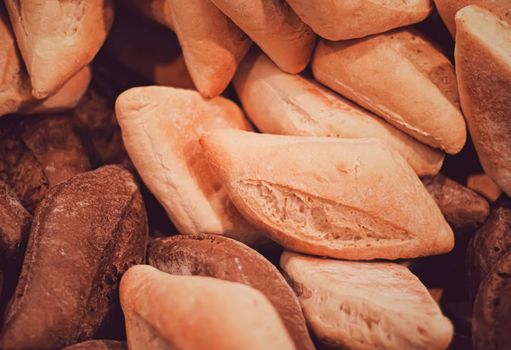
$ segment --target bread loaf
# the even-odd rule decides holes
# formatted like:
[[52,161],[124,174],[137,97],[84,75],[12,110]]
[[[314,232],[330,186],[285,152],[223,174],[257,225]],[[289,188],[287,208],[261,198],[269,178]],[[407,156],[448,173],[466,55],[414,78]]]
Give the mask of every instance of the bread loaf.
[[456,24],[457,28],[455,54],[456,68],[462,108],[466,118],[468,127],[481,164],[486,174],[494,180],[504,192],[511,196],[511,140],[509,136],[511,132],[511,59],[511,24],[500,20],[488,11],[476,6],[469,6],[458,12],[456,16]]
[[106,37],[113,19],[113,0],[70,1],[72,2],[21,0],[5,2],[14,31],[19,48],[29,74],[32,87],[32,95],[38,99],[48,97],[61,87],[73,76],[92,61]]
[[209,233],[226,235],[249,244],[257,246],[263,238],[238,212],[230,200],[221,181],[213,172],[201,151],[199,139],[204,132],[220,128],[232,128],[249,130],[250,126],[244,118],[242,111],[232,102],[221,97],[205,100],[196,91],[153,86],[130,89],[119,96],[116,103],[116,115],[122,130],[123,140],[130,157],[147,186],[164,207],[179,232],[183,234]]
[[234,85],[246,113],[251,120],[261,132],[273,134],[323,136],[347,138],[376,137],[383,140],[406,159],[418,175],[432,175],[438,173],[443,161],[443,154],[417,141],[403,132],[395,128],[377,116],[361,108],[338,95],[331,92],[309,79],[283,72],[263,54],[258,55],[254,53],[247,57],[239,68],[234,80]]
[[455,16],[458,11],[467,6],[472,5],[476,5],[484,8],[490,11],[504,20],[511,21],[511,0],[434,0],[435,5],[438,12],[453,37],[456,37],[456,29]]
[[242,284],[224,281],[207,277],[170,275],[149,266],[140,265],[132,268],[124,275],[121,283],[120,298],[126,321],[126,327],[129,350],[157,349],[164,350],[180,349],[195,350],[209,349],[214,350],[232,350],[243,349],[250,350],[271,349],[280,350],[295,349],[277,313],[263,294]]
[[449,252],[453,246],[453,234],[437,206],[411,168],[402,157],[377,139],[356,139],[350,140],[300,136],[282,136],[259,134],[236,130],[216,130],[200,138],[204,152],[239,211],[271,238],[285,247],[303,253],[353,260],[407,258]]
[[38,207],[34,218],[20,278],[13,298],[6,313],[5,321],[0,337],[0,348],[5,350],[18,349],[54,349],[92,338],[115,306],[119,280],[124,271],[132,265],[143,262],[148,231],[144,204],[134,179],[128,171],[116,166],[106,166],[93,171],[78,175],[50,190]]
[[234,75],[238,65],[250,47],[251,42],[245,34],[209,0],[166,0],[170,6],[173,25],[183,52],[185,62],[192,79],[201,95],[208,98],[220,95],[228,85]]
[[162,239],[156,239],[151,242],[148,249],[148,263],[161,271],[177,275],[194,275],[207,276],[233,282],[243,283],[256,289],[263,293],[277,310],[297,348],[301,350],[311,350],[315,349],[308,332],[298,300],[278,270],[267,260],[257,252],[234,240],[219,236],[209,235],[190,236],[185,234]]
[[419,280],[407,268],[397,264],[381,262],[352,262],[309,257],[289,252],[284,252],[280,263],[297,294],[300,301],[309,325],[320,341],[332,349],[447,349],[453,334],[453,327],[447,318],[443,316],[439,307]]
[[410,1],[392,0],[364,0],[360,1],[330,0],[315,1],[303,0],[286,0],[302,20],[307,24],[319,35],[326,39],[334,41],[365,37],[369,35],[384,32],[396,28],[420,22],[426,18],[431,12],[432,8],[431,0],[414,0]]
[[303,70],[308,63],[315,44],[315,36],[311,29],[301,21],[285,1],[275,0],[210,0],[229,17],[284,71],[291,73],[297,73]]
[[403,29],[372,36],[364,39],[336,42],[321,41],[316,49],[312,65],[313,74],[317,80],[335,91],[379,115],[398,128],[419,140],[433,147],[440,148],[450,154],[458,153],[465,143],[466,137],[465,123],[459,105],[459,100],[454,69],[447,57],[421,34],[413,29]]

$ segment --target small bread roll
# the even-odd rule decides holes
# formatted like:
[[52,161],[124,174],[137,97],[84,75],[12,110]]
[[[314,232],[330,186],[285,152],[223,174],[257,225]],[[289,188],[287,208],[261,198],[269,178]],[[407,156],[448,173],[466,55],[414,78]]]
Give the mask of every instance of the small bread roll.
[[432,8],[431,0],[413,0],[409,1],[397,0],[322,0],[318,1],[302,0],[287,0],[287,2],[304,22],[312,28],[314,32],[326,39],[334,41],[365,37],[369,35],[384,32],[396,28],[420,22],[430,15]]
[[390,123],[418,140],[436,148],[440,148],[450,154],[458,153],[466,142],[466,127],[459,105],[455,71],[447,57],[421,34],[413,29],[402,29],[362,39],[338,42],[320,41],[314,56],[312,66],[314,77],[320,82],[346,97],[384,118]]
[[315,36],[311,29],[301,21],[285,1],[277,0],[210,0],[229,17],[284,71],[291,73],[299,73],[307,66],[315,43]]
[[200,139],[204,152],[239,211],[273,240],[285,247],[303,253],[353,260],[386,259],[408,258],[448,252],[452,249],[454,242],[453,233],[437,206],[412,169],[401,156],[378,139],[340,139],[323,137],[287,136],[260,134],[237,130],[216,130],[205,135]]
[[476,6],[469,6],[458,12],[456,16],[456,24],[457,28],[455,53],[456,69],[462,106],[473,142],[482,166],[486,174],[490,176],[505,193],[511,195],[511,85],[511,24],[500,20],[490,12]]
[[214,97],[220,95],[225,89],[234,75],[238,65],[245,55],[251,44],[249,38],[209,0],[167,0],[170,5],[173,25],[183,51],[185,63],[198,91],[205,97]]
[[[149,81],[161,85],[193,89],[194,84],[187,69],[177,37],[171,30],[139,16],[135,16],[125,11],[118,13],[110,34],[105,44],[104,49],[108,56],[117,63],[130,69]],[[147,3],[143,1],[139,3]]]
[[439,350],[447,348],[453,336],[453,328],[425,287],[406,267],[391,263],[379,262],[353,262],[314,258],[285,251],[281,257],[280,265],[286,273],[300,300],[306,319],[319,340],[332,349],[349,349],[354,350],[377,349],[410,349]]
[[121,305],[126,319],[126,330],[129,350],[145,350],[150,349],[171,350],[176,349],[199,350],[207,349],[214,350],[258,350],[262,349],[291,350],[295,348],[278,314],[265,296],[257,290],[242,284],[201,276],[180,276],[167,274],[147,265],[140,265],[132,268],[123,276],[120,288]]
[[480,194],[489,200],[489,201],[494,202],[498,199],[502,192],[498,185],[493,181],[491,177],[483,173],[478,174],[474,174],[467,177],[467,187],[476,192]]
[[174,29],[172,18],[172,16],[169,4],[167,0],[125,0],[118,4],[123,5],[130,9],[133,12],[141,14],[143,16],[171,29]]
[[291,135],[325,136],[347,138],[355,138],[372,137],[382,139],[405,158],[419,176],[433,175],[439,172],[442,165],[444,156],[441,152],[419,142],[375,115],[365,110],[314,82],[298,75],[294,75],[283,72],[270,60],[262,53],[261,55],[251,55],[244,60],[234,79],[234,86],[248,116],[258,129],[265,133]]
[[125,147],[138,172],[147,186],[164,207],[179,232],[183,234],[193,234],[206,233],[226,235],[251,245],[256,245],[265,238],[259,234],[255,228],[248,224],[238,212],[229,199],[220,179],[214,174],[201,150],[199,139],[204,132],[220,128],[231,128],[251,130],[241,111],[233,102],[222,97],[205,100],[196,91],[162,87],[151,86],[130,89],[121,94],[116,101],[116,114],[121,129]]
[[110,28],[113,18],[113,0],[67,1],[43,1],[21,0],[5,2],[21,54],[23,58],[31,80],[33,96],[40,100],[54,93],[83,68],[90,63],[100,48]]
[[458,11],[467,6],[474,5],[487,9],[503,20],[511,21],[511,0],[434,0],[435,5],[441,18],[449,30],[452,36],[455,37],[456,33],[456,29],[455,16]]

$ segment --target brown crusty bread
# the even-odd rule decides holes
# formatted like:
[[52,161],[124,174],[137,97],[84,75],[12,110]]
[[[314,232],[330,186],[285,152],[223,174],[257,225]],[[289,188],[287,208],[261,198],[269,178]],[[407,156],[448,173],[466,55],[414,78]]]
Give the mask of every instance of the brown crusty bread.
[[205,97],[214,97],[220,95],[228,85],[234,75],[238,65],[245,55],[251,44],[250,39],[227,17],[209,0],[167,0],[170,6],[174,29],[182,49],[185,62],[192,79],[199,92]]
[[[133,15],[125,11],[117,11],[116,18],[104,47],[106,54],[117,63],[128,68],[154,84],[193,89],[194,85],[186,66],[176,35],[170,30],[142,17]],[[148,3],[145,1],[136,1],[140,3]]]
[[57,112],[75,107],[79,100],[83,95],[90,81],[91,73],[89,66],[85,67],[74,76],[52,95],[42,100],[38,100],[33,97],[31,92],[32,88],[29,78],[16,45],[14,35],[5,9],[2,2],[0,5],[0,116],[16,112],[25,114]]
[[171,29],[173,29],[173,25],[171,12],[168,0],[125,0],[117,5],[125,6],[132,11],[141,15],[158,23]]
[[303,21],[311,27],[317,34],[326,39],[334,41],[365,37],[369,35],[384,32],[396,28],[420,22],[429,16],[433,7],[430,0],[374,0],[366,1],[326,0],[315,1],[305,0],[287,0],[288,3]]
[[128,270],[122,278],[120,290],[121,303],[126,320],[126,330],[129,350],[144,350],[148,349],[171,350],[176,349],[199,350],[207,349],[216,350],[257,350],[264,349],[287,350],[295,349],[290,337],[276,311],[265,296],[255,289],[242,284],[201,276],[180,276],[168,274],[146,265],[139,265]]
[[347,138],[373,137],[382,139],[405,158],[419,176],[436,174],[441,168],[444,156],[441,152],[419,142],[375,115],[365,110],[336,94],[324,88],[315,82],[303,77],[283,72],[270,60],[263,54],[251,54],[244,61],[238,70],[234,80],[234,85],[239,98],[248,116],[258,129],[265,133],[273,134],[323,136]]
[[485,173],[491,177],[504,192],[511,195],[511,95],[511,24],[500,20],[494,15],[488,11],[476,6],[469,6],[459,11],[456,16],[456,24],[457,28],[455,53],[456,69],[462,107],[473,142]]
[[178,275],[194,275],[207,276],[229,281],[242,283],[252,287],[263,293],[277,310],[298,350],[315,350],[314,346],[310,338],[299,303],[294,293],[275,266],[257,252],[245,245],[234,240],[216,235],[177,235],[172,237],[151,240],[147,256],[148,263],[163,272]]
[[319,43],[314,55],[312,66],[314,76],[317,80],[335,91],[379,115],[398,128],[419,140],[433,147],[440,148],[451,154],[459,153],[466,141],[466,127],[459,105],[456,78],[453,66],[445,55],[419,32],[410,28],[406,28],[368,37],[363,39],[335,42],[330,42],[323,40]]
[[277,0],[210,0],[229,17],[283,70],[289,73],[299,73],[306,67],[310,59],[315,43],[315,35],[309,27],[301,21],[285,1]]
[[453,233],[437,206],[412,169],[402,157],[378,139],[340,139],[323,137],[287,136],[260,134],[237,130],[217,130],[206,134],[200,140],[206,157],[224,185],[231,199],[242,214],[272,239],[287,248],[304,253],[353,260],[408,258],[448,252],[452,249],[454,242]]
[[116,101],[116,113],[126,149],[144,182],[166,210],[179,232],[183,234],[209,233],[226,235],[251,245],[256,245],[264,238],[238,212],[229,199],[220,179],[214,174],[201,150],[199,139],[204,132],[220,128],[233,128],[251,130],[239,107],[231,101],[221,97],[206,100],[195,91],[163,87],[152,86],[131,89],[121,94]]
[[333,349],[367,350],[372,349],[447,349],[453,334],[453,328],[425,287],[407,268],[394,263],[378,262],[352,262],[310,257],[290,252],[283,252],[280,263],[297,294],[310,327],[322,343]]
[[68,1],[64,2],[54,1],[41,1],[21,0],[5,2],[21,54],[23,58],[31,80],[33,96],[39,99],[44,98],[52,94],[74,75],[91,62],[103,43],[113,20],[113,0]]
[[467,6],[472,5],[476,5],[484,8],[490,11],[496,15],[502,20],[511,21],[511,0],[434,0],[437,11],[453,37],[456,35],[456,29],[455,16],[458,11]]
[[488,199],[489,201],[494,202],[498,199],[502,192],[502,191],[498,186],[492,179],[492,178],[487,175],[483,173],[474,174],[467,177],[467,187],[473,191],[478,193]]
[[51,189],[37,208],[32,225],[22,270],[14,295],[10,302],[0,336],[0,348],[5,350],[18,349],[58,349],[82,340],[91,339],[116,306],[120,277],[129,267],[144,262],[148,230],[146,213],[143,200],[135,180],[130,172],[118,166],[106,166],[96,170],[80,174]]

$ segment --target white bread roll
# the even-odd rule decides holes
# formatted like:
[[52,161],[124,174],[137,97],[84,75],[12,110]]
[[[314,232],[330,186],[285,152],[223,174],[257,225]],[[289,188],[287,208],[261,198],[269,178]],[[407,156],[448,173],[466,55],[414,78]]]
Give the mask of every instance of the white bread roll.
[[196,91],[154,86],[129,89],[121,94],[116,101],[116,115],[121,129],[125,147],[141,178],[165,209],[179,232],[183,234],[195,234],[206,233],[226,235],[250,245],[255,246],[266,239],[247,223],[232,204],[219,178],[213,173],[206,158],[202,155],[199,139],[204,132],[220,128],[233,128],[251,130],[241,111],[232,101],[220,97],[207,100],[201,97]]
[[424,285],[405,267],[398,264],[382,262],[352,262],[310,257],[290,252],[283,252],[280,264],[298,295],[306,319],[319,340],[332,349],[368,350],[377,349],[393,349],[397,350],[408,349],[441,350],[447,348],[453,336],[453,327],[449,320],[444,316]]
[[251,42],[237,26],[208,0],[167,0],[170,6],[173,26],[180,43],[183,53],[185,62],[192,79],[201,95],[208,98],[220,95],[225,89],[234,75],[239,63],[244,57],[250,46]]
[[200,139],[205,155],[216,172],[234,204],[243,215],[272,239],[287,248],[300,252],[337,258],[355,260],[408,258],[449,252],[454,244],[453,233],[437,206],[412,169],[401,156],[378,139],[341,139],[321,137],[268,135],[228,129],[209,132]]
[[314,56],[312,66],[314,77],[328,87],[386,119],[390,123],[418,140],[436,148],[440,148],[450,154],[458,153],[466,142],[466,127],[459,105],[459,99],[454,69],[448,58],[419,32],[408,28],[356,40],[337,42],[328,42],[323,40],[319,43]]
[[237,24],[282,70],[291,73],[297,73],[303,70],[309,62],[315,43],[315,36],[311,29],[301,21],[285,1],[277,0],[210,0],[221,10]]
[[239,68],[234,80],[234,86],[248,116],[258,129],[265,133],[286,135],[325,136],[347,138],[354,138],[373,137],[382,139],[403,156],[419,176],[437,174],[441,167],[444,157],[442,153],[423,144],[399,130],[377,116],[365,110],[336,94],[322,87],[313,81],[300,76],[286,73],[282,71],[269,59],[264,54],[248,56]]
[[304,22],[310,26],[318,35],[326,39],[334,41],[365,37],[369,35],[384,32],[396,28],[420,22],[430,15],[432,8],[431,0],[413,0],[409,1],[397,0],[321,0],[317,1],[303,0],[287,0],[287,2]]
[[14,31],[19,48],[31,80],[33,96],[40,100],[54,93],[83,68],[91,62],[103,43],[113,20],[113,0],[65,1],[44,1],[21,0],[5,2]]
[[511,21],[511,0],[434,0],[435,5],[441,18],[449,30],[452,36],[455,37],[456,33],[456,29],[455,16],[458,11],[467,6],[472,5],[476,5],[484,8],[492,12],[501,19]]
[[146,265],[138,265],[129,269],[123,276],[120,286],[120,301],[126,321],[126,331],[129,350],[146,350],[150,349],[167,350],[181,349],[194,350],[237,350],[241,349],[254,350],[266,349],[283,350],[291,350],[295,348],[277,312],[265,296],[255,289],[240,283],[199,276],[180,276],[168,274]]
[[456,24],[457,28],[455,53],[456,69],[462,106],[473,142],[485,173],[491,177],[506,194],[511,195],[511,45],[511,24],[501,20],[490,12],[477,6],[468,6],[459,11],[456,16]]

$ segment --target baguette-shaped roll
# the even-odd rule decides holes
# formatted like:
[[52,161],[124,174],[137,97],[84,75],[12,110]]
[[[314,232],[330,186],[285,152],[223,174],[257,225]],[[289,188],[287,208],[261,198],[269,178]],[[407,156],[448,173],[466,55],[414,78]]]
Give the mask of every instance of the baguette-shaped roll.
[[38,100],[33,97],[31,93],[32,89],[29,78],[25,70],[21,57],[17,48],[14,36],[5,8],[0,3],[0,116],[16,112],[28,114],[32,113],[55,112],[75,107],[79,100],[83,95],[89,84],[91,77],[91,71],[89,67],[85,67],[60,88],[54,95],[42,100]]
[[201,233],[222,234],[255,246],[264,236],[259,235],[253,227],[247,223],[232,204],[219,178],[213,173],[206,158],[202,155],[199,138],[206,131],[221,128],[251,129],[240,109],[232,102],[222,97],[207,100],[201,97],[196,91],[152,86],[131,89],[121,94],[116,101],[116,115],[121,129],[125,147],[138,172],[147,186],[164,207],[179,232],[183,234],[197,234]]
[[299,73],[306,67],[310,59],[315,43],[315,35],[309,27],[301,21],[285,1],[277,0],[211,0],[214,4],[228,16],[284,71],[291,73]]
[[110,28],[113,18],[113,0],[46,1],[20,0],[5,2],[21,54],[23,58],[31,80],[33,96],[39,99],[44,98],[52,94],[61,87],[84,67],[90,63],[100,48]]
[[176,35],[169,29],[141,17],[118,11],[116,15],[116,19],[104,47],[105,53],[119,64],[125,66],[151,82],[161,85],[193,89],[194,85],[186,66]]
[[167,0],[170,6],[173,24],[183,52],[185,62],[197,90],[205,97],[214,97],[220,95],[225,89],[233,77],[238,65],[245,55],[251,44],[250,39],[227,17],[209,0]]
[[122,307],[126,320],[126,330],[129,350],[144,350],[148,349],[171,350],[176,349],[199,350],[207,349],[216,350],[257,350],[261,349],[290,350],[295,348],[278,314],[265,296],[257,290],[242,284],[201,276],[180,276],[167,274],[149,266],[141,265],[132,268],[125,274],[121,282],[120,298]]
[[419,140],[433,147],[440,148],[450,154],[458,153],[466,142],[466,127],[460,108],[455,74],[453,66],[445,55],[422,35],[413,29],[402,29],[362,39],[338,42],[321,41],[316,49],[312,65],[314,77],[323,84],[384,118],[390,123]]
[[424,285],[405,267],[398,264],[382,262],[352,262],[310,257],[285,251],[281,257],[280,265],[289,277],[289,281],[296,291],[309,324],[319,339],[331,349],[367,350],[372,349],[410,349],[439,350],[447,348],[453,335],[453,328],[449,320],[444,316]]
[[431,0],[414,0],[410,1],[394,0],[326,0],[315,1],[305,0],[287,0],[287,2],[304,22],[308,25],[320,36],[326,39],[334,41],[365,37],[369,35],[384,32],[396,28],[420,22],[426,18],[431,13],[432,7]]
[[456,69],[462,106],[473,142],[485,173],[491,177],[504,192],[511,196],[511,41],[511,24],[500,20],[488,11],[476,6],[470,6],[460,10],[456,16],[457,29],[455,53]]
[[128,8],[133,12],[140,14],[145,17],[171,29],[174,29],[172,18],[172,16],[168,0],[125,0],[118,5],[124,5]]
[[476,5],[484,8],[490,11],[504,20],[511,21],[511,0],[434,0],[435,5],[441,18],[449,30],[452,36],[455,37],[456,31],[455,15],[458,11],[467,6],[472,5]]
[[448,252],[453,248],[453,233],[437,206],[412,169],[400,155],[378,139],[355,139],[349,140],[323,137],[287,136],[259,134],[236,130],[217,130],[202,137],[201,142],[205,154],[227,190],[231,199],[242,214],[271,238],[285,247],[299,252],[352,260],[409,258]]
[[311,80],[283,72],[270,60],[263,54],[257,56],[252,54],[244,60],[237,73],[234,80],[234,86],[246,112],[253,123],[263,132],[273,134],[323,136],[347,138],[357,138],[372,137],[382,139],[405,158],[419,176],[437,174],[442,165],[444,156],[441,152],[419,142],[405,133],[392,126],[382,119],[323,87]]

